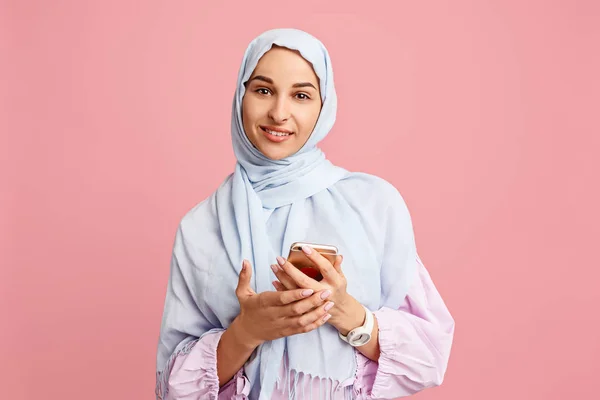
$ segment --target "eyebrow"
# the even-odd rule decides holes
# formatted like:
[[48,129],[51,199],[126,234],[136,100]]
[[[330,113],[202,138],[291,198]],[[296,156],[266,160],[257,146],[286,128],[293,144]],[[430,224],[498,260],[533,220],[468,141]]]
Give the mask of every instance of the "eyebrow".
[[[272,84],[274,83],[272,79],[268,77],[260,75],[256,75],[255,77],[251,78],[248,82],[248,83],[254,80],[258,80],[263,81],[267,83]],[[308,82],[301,82],[293,85],[292,87],[297,88],[307,87],[311,87],[316,90],[317,90],[315,86],[312,83]]]

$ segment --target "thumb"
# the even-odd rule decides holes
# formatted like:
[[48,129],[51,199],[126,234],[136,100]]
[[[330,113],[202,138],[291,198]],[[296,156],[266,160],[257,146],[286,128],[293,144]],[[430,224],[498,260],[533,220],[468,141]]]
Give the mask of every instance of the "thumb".
[[243,259],[242,268],[239,277],[238,284],[236,290],[236,294],[238,298],[247,296],[255,293],[250,285],[251,281],[252,271],[249,261]]

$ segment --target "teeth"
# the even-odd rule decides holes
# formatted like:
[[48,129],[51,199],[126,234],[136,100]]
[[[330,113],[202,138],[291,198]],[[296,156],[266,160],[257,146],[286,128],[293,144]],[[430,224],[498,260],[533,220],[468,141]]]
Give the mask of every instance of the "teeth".
[[291,134],[287,133],[273,131],[266,129],[265,130],[270,134],[276,136],[280,136],[280,137],[284,136],[288,136]]

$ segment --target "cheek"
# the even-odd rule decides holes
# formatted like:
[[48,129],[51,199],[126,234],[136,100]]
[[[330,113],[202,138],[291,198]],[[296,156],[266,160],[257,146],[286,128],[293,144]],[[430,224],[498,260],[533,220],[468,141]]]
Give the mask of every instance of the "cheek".
[[248,109],[247,107],[243,106],[242,111],[242,121],[244,129],[246,132],[246,134],[251,134],[253,131],[253,127],[255,124],[255,119],[252,114],[252,110]]
[[260,104],[259,104],[251,99],[244,98],[242,105],[242,118],[244,127],[253,127],[261,120],[264,113],[261,108]]
[[314,127],[318,119],[320,112],[320,107],[315,107],[308,109],[304,110],[301,129],[304,134],[309,135],[311,134]]
[[245,126],[251,118],[251,117],[249,114],[250,109],[249,106],[248,102],[246,99],[246,97],[244,97],[242,103],[242,120]]

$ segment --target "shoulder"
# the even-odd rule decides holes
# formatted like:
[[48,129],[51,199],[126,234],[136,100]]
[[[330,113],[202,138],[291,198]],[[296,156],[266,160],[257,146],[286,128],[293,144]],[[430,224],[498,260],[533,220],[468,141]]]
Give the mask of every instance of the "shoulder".
[[205,237],[211,233],[218,233],[219,229],[217,214],[217,197],[219,192],[227,189],[230,184],[231,176],[228,176],[218,189],[206,198],[195,205],[184,214],[179,223],[179,233],[188,240],[202,236]]
[[398,189],[388,181],[380,177],[364,173],[350,173],[347,177],[336,184],[337,193],[345,199],[359,219],[372,244],[379,254],[379,260],[383,260],[386,249],[386,243],[394,243],[396,250],[405,249],[404,245],[412,246],[414,239],[412,220],[406,202]]
[[370,174],[359,172],[353,172],[348,174],[345,178],[336,183],[336,188],[351,202],[359,202],[361,206],[372,206],[382,211],[391,209],[399,209],[408,212],[408,209],[403,197],[398,189],[392,184],[383,178]]

